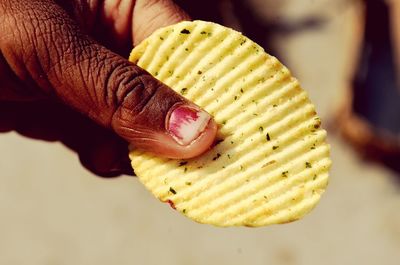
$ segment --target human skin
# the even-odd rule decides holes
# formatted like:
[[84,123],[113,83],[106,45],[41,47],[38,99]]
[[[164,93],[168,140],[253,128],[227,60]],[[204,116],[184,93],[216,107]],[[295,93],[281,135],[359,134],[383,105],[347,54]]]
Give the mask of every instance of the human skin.
[[[77,153],[83,165],[96,174],[102,176],[117,176],[121,174],[132,173],[127,156],[129,142],[132,146],[170,158],[189,158],[201,154],[212,145],[217,131],[217,126],[213,119],[201,109],[158,81],[141,68],[129,62],[125,59],[133,45],[138,43],[158,28],[189,19],[188,15],[171,1],[161,0],[1,0],[0,8],[0,132],[16,131],[28,137],[50,141],[60,141]],[[182,135],[179,130],[180,126],[176,121],[191,122],[198,117],[202,119],[193,121],[193,132],[189,135]]]

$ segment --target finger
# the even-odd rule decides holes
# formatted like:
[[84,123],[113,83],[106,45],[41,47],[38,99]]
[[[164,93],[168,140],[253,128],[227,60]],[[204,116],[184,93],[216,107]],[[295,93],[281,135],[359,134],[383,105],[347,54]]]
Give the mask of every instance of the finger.
[[59,6],[50,0],[22,1],[7,0],[0,3],[1,32],[0,45],[5,58],[15,73],[24,80],[34,82],[47,92],[56,96],[105,127],[112,128],[115,132],[138,148],[171,158],[189,158],[199,155],[210,147],[215,137],[217,128],[216,124],[209,114],[184,98],[140,68],[101,46],[80,31],[78,27]]
[[133,22],[132,31],[133,41],[135,45],[139,43],[144,39],[154,32],[156,29],[177,23],[184,20],[190,20],[190,17],[171,0],[136,0],[133,12],[133,17],[132,24]]

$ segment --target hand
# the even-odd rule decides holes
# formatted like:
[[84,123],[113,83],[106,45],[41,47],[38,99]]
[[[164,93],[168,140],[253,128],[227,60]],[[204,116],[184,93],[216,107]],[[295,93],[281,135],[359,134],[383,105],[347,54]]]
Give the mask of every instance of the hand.
[[[189,158],[199,155],[209,148],[215,138],[217,127],[211,116],[151,76],[145,71],[125,59],[134,43],[138,43],[158,28],[187,19],[189,17],[171,1],[165,0],[18,0],[2,0],[0,7],[0,132],[15,130],[28,137],[53,141],[58,140],[77,152],[83,165],[100,176],[114,176],[131,171],[128,159],[127,143],[131,143],[134,147],[172,158]],[[183,123],[189,124],[185,131],[181,129]]]

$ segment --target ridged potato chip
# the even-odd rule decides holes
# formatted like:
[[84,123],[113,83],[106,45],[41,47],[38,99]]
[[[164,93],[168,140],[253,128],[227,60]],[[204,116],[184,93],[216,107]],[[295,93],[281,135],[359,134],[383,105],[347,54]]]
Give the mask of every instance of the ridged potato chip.
[[145,69],[158,79],[210,113],[219,125],[218,142],[215,147],[199,157],[186,160],[176,160],[161,158],[139,150],[132,150],[130,154],[132,165],[140,181],[160,200],[169,203],[180,212],[197,222],[221,226],[259,226],[290,222],[301,218],[317,204],[328,183],[328,173],[331,163],[329,156],[329,146],[325,141],[326,133],[321,127],[321,122],[305,91],[301,89],[298,82],[276,58],[265,53],[263,48],[238,32],[215,23],[200,21],[185,22],[160,29],[134,48],[129,59]]

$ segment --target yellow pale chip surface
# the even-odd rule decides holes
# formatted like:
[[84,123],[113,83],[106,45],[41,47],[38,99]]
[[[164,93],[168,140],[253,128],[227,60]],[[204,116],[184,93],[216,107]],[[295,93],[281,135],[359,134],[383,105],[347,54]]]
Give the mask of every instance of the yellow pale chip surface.
[[238,32],[214,23],[199,21],[180,23],[157,31],[133,50],[130,59],[172,88],[211,113],[220,126],[218,134],[219,143],[205,154],[197,158],[186,160],[173,160],[162,158],[137,150],[132,150],[130,156],[134,170],[141,182],[160,200],[174,205],[176,209],[195,221],[220,226],[260,226],[294,221],[302,217],[316,205],[328,182],[328,173],[331,163],[329,156],[329,146],[325,143],[326,132],[320,128],[321,122],[308,98],[307,93],[300,87],[298,82],[277,59],[265,53],[261,47]]

